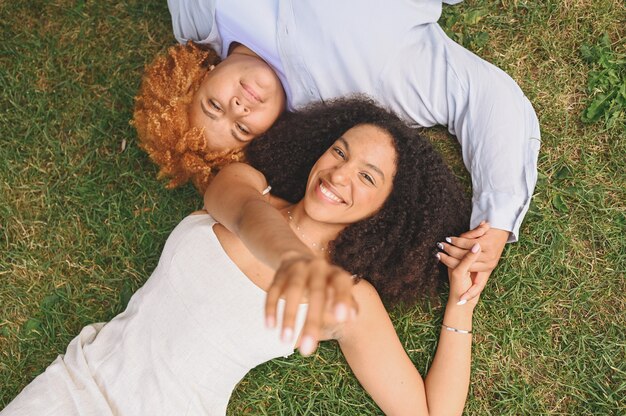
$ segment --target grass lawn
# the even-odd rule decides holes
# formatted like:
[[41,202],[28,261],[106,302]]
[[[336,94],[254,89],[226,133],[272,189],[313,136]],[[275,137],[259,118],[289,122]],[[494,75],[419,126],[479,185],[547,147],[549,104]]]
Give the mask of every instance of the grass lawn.
[[[143,284],[155,266],[167,235],[186,214],[201,207],[201,200],[190,186],[168,192],[156,178],[156,169],[137,146],[135,132],[128,122],[144,65],[174,42],[165,1],[22,0],[0,2],[0,303],[0,409],[53,360],[85,324],[108,320],[123,310],[131,294]],[[611,126],[603,120],[585,125],[580,118],[591,98],[587,88],[589,74],[601,67],[584,59],[580,47],[596,45],[605,32],[613,52],[625,54],[625,6],[622,0],[499,1],[469,0],[460,6],[446,7],[441,22],[449,33],[476,53],[507,71],[520,85],[534,105],[541,123],[543,144],[539,160],[539,179],[531,207],[521,230],[521,242],[508,246],[476,312],[472,387],[465,412],[470,415],[626,415],[626,140],[625,107],[618,108]],[[273,361],[252,371],[237,388],[230,405],[230,414],[377,415],[380,411],[356,382],[335,344],[327,342],[311,360],[297,356]],[[439,304],[392,312],[399,335],[419,370],[425,373],[433,354],[443,312]],[[428,133],[462,176],[463,170],[454,140],[439,128]],[[609,88],[624,88],[624,67],[606,75],[618,81]]]

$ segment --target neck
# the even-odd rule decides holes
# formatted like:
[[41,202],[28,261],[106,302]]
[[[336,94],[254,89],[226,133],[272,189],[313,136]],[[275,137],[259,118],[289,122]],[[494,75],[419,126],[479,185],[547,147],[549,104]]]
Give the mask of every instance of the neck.
[[284,208],[283,213],[293,231],[303,243],[312,248],[313,252],[327,252],[328,243],[336,238],[341,231],[345,228],[345,224],[335,224],[317,221],[308,216],[302,204],[298,203]]

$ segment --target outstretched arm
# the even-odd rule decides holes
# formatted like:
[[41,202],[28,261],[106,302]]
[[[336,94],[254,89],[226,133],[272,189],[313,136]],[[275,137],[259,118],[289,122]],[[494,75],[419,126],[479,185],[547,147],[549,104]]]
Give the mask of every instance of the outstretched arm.
[[[430,415],[451,415],[462,414],[469,386],[471,357],[471,334],[453,331],[444,327],[441,332],[436,353],[425,380],[422,379],[402,347],[383,305],[374,289],[365,282],[361,282],[354,289],[360,312],[355,321],[346,324],[345,330],[338,340],[348,362],[359,381],[385,413],[389,415],[405,415],[409,414]],[[478,257],[480,247],[476,246],[450,274],[450,301],[446,307],[443,322],[449,328],[471,332],[473,310],[476,303],[476,299],[461,307],[451,300],[470,287],[469,267]]]
[[295,236],[279,211],[270,205],[270,196],[262,194],[267,185],[265,178],[261,173],[249,165],[241,163],[233,163],[222,169],[207,188],[204,197],[205,208],[214,219],[240,238],[246,246],[258,259],[274,269],[278,269],[285,258],[292,257],[312,257],[311,250]]
[[239,238],[256,258],[277,271],[274,280],[268,292],[266,304],[266,320],[269,326],[274,326],[277,321],[276,314],[278,299],[282,297],[286,300],[284,311],[282,336],[285,340],[293,336],[298,304],[308,297],[308,310],[300,341],[300,352],[307,356],[314,351],[320,338],[320,329],[325,309],[326,291],[333,290],[332,310],[337,321],[346,321],[350,316],[350,310],[357,310],[351,293],[352,278],[346,271],[329,263],[326,259],[315,257],[311,251],[293,232],[280,212],[269,203],[269,196],[261,194],[267,186],[265,178],[260,172],[248,165],[241,163],[235,163],[224,167],[213,180],[207,189],[204,197],[205,209],[220,223]]

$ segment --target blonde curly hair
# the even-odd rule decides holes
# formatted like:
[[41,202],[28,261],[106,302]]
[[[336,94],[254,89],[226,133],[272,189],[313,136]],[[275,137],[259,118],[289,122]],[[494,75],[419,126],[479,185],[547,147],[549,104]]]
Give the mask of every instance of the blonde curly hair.
[[131,123],[137,130],[139,145],[159,168],[158,179],[167,179],[166,188],[174,188],[191,181],[201,194],[220,168],[235,161],[243,161],[243,150],[215,152],[208,149],[202,130],[190,125],[188,108],[196,92],[212,65],[216,65],[221,61],[214,50],[206,50],[190,42],[186,45],[177,45],[169,48],[166,55],[159,56],[150,64],[146,66],[138,94],[135,98],[134,116]]

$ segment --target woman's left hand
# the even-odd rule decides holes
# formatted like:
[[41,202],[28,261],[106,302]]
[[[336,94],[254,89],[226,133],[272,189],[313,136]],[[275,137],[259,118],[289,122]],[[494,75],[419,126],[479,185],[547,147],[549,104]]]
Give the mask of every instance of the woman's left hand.
[[448,269],[449,281],[450,287],[449,302],[451,301],[457,305],[462,305],[467,304],[473,308],[477,304],[480,294],[479,294],[468,300],[463,300],[463,295],[472,287],[476,272],[471,272],[472,267],[480,256],[482,250],[479,243],[475,243],[465,254],[455,267]]
[[440,249],[439,258],[443,264],[452,269],[456,267],[472,246],[478,243],[481,247],[481,255],[472,265],[470,269],[472,280],[472,285],[460,296],[459,301],[469,301],[479,296],[486,284],[492,272],[498,263],[505,245],[510,233],[507,231],[491,228],[488,223],[483,222],[476,228],[460,235],[459,237],[449,237],[449,242],[444,242],[438,243]]
[[278,300],[282,297],[285,301],[282,324],[282,339],[286,342],[292,341],[294,334],[294,327],[298,306],[306,295],[308,299],[308,309],[299,344],[299,352],[306,357],[316,350],[324,323],[325,311],[330,307],[335,322],[345,322],[357,314],[357,305],[352,295],[353,279],[351,275],[343,269],[330,263],[325,259],[299,253],[290,253],[284,257],[271,285],[267,293],[265,310],[267,327],[274,327],[277,321],[276,317]]

